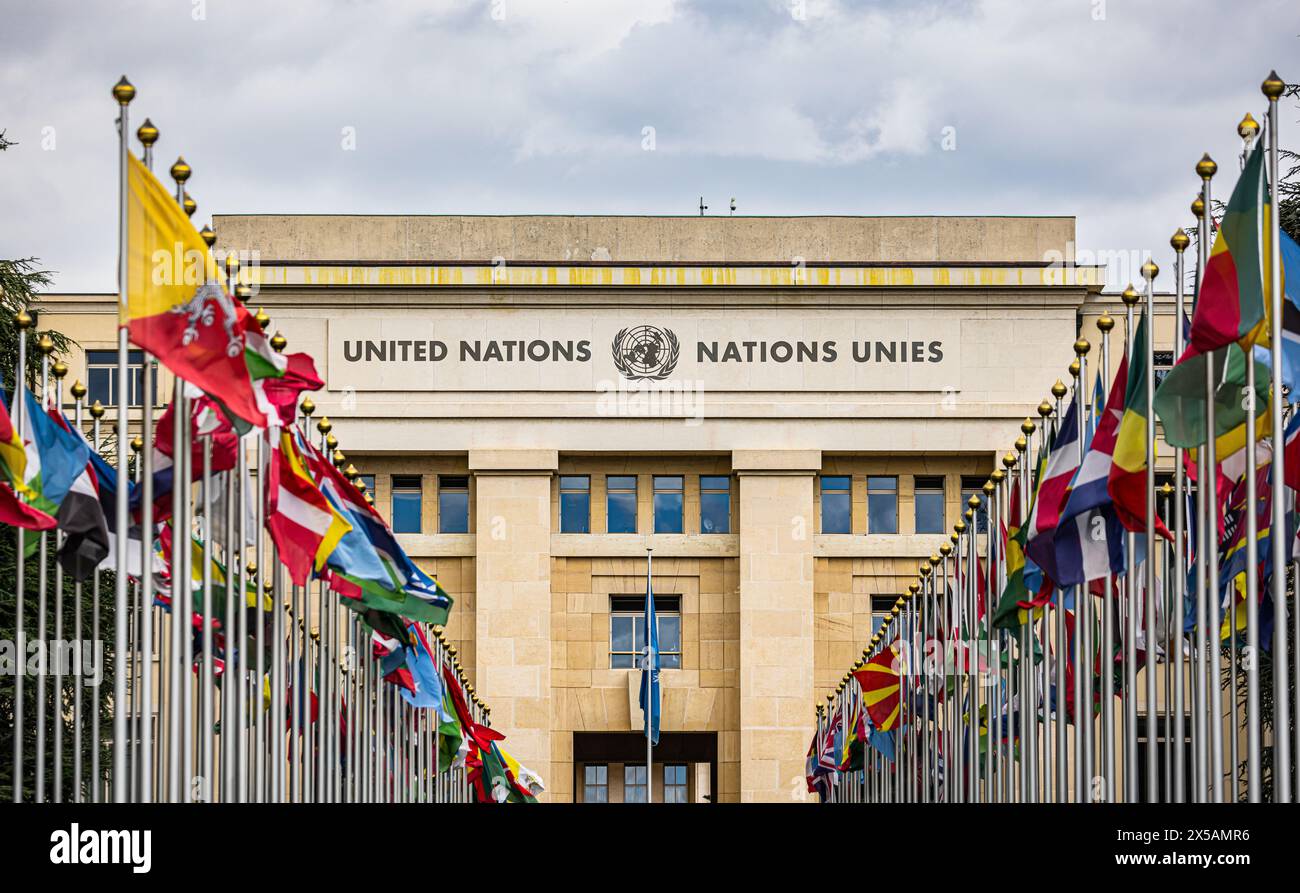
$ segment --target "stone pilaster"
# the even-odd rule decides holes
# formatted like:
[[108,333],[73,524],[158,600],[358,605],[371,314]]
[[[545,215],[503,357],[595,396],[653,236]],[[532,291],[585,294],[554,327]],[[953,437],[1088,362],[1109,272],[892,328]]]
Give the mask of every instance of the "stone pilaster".
[[741,802],[785,802],[805,800],[804,760],[814,727],[813,644],[814,533],[813,488],[821,460],[819,451],[742,451],[733,453],[733,466],[739,477],[739,531]]
[[469,452],[469,466],[476,479],[476,667],[477,691],[491,709],[492,724],[508,736],[508,749],[517,759],[549,781],[551,775],[551,485],[558,454],[550,450],[481,450]]

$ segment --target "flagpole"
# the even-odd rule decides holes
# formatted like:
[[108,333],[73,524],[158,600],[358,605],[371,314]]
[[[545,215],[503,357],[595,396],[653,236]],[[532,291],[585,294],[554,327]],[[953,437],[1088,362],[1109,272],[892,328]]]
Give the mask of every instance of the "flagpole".
[[1146,337],[1141,360],[1145,367],[1145,413],[1146,417],[1145,448],[1145,549],[1145,627],[1146,649],[1145,673],[1147,802],[1159,803],[1160,793],[1157,739],[1157,670],[1156,602],[1157,596],[1155,566],[1156,559],[1155,536],[1156,507],[1155,492],[1155,451],[1153,350],[1154,340],[1154,281],[1160,269],[1149,258],[1141,267],[1142,276],[1146,280],[1145,297]]
[[[1116,767],[1115,738],[1114,641],[1114,624],[1115,602],[1114,577],[1109,568],[1103,582],[1100,655],[1101,673],[1101,736],[1105,802],[1115,802],[1115,771]],[[1097,322],[1101,337],[1101,380],[1108,384],[1111,378],[1110,335],[1116,321],[1105,309]],[[1108,412],[1114,408],[1106,407]]]
[[[116,529],[114,615],[114,654],[117,664],[114,676],[112,799],[119,803],[128,800],[127,773],[126,677],[123,671],[127,648],[127,555],[128,495],[125,483],[128,475],[127,442],[128,398],[128,351],[127,328],[118,328],[117,461],[117,481],[115,511]],[[128,107],[137,92],[124,75],[113,88],[113,95],[119,106],[119,232],[118,299],[123,317],[128,303],[127,184],[129,127]]]
[[[51,706],[51,719],[53,731],[52,752],[53,774],[52,799],[55,804],[62,803],[63,774],[63,740],[64,724],[63,705],[64,677],[62,656],[56,654],[53,661],[54,679],[53,696]],[[54,565],[54,643],[63,643],[63,577],[62,564],[56,558]],[[53,363],[52,372],[55,377],[53,409],[62,417],[62,381],[69,369],[61,360]],[[56,527],[54,540],[56,557],[61,549],[65,538],[64,533]]]
[[[47,563],[48,542],[47,531],[43,530],[39,534],[38,558],[37,639],[38,644],[37,659],[38,670],[35,707],[36,719],[35,750],[36,756],[35,779],[35,803],[45,803],[46,769],[46,728],[47,694],[46,679],[48,674],[47,601],[48,579]],[[43,413],[48,407],[48,390],[50,359],[53,343],[48,335],[43,335],[37,345],[42,355],[41,378],[41,408]]]
[[[24,752],[24,693],[27,661],[25,637],[25,574],[24,529],[16,527],[15,628],[16,650],[13,753],[12,788],[13,803],[22,803],[25,759]],[[26,351],[27,333],[34,325],[34,319],[26,309],[20,309],[13,318],[18,332],[18,356],[11,402],[13,425],[25,452],[23,417],[26,410]]]
[[[1138,769],[1137,670],[1136,642],[1137,632],[1137,616],[1136,605],[1139,589],[1137,577],[1136,536],[1132,531],[1125,530],[1126,561],[1122,603],[1122,618],[1124,633],[1124,673],[1122,699],[1124,707],[1124,749],[1125,803],[1135,803],[1140,801]],[[1124,356],[1131,371],[1134,362],[1135,308],[1141,297],[1130,283],[1124,290],[1121,297],[1126,309],[1125,349]]]
[[[1073,770],[1074,788],[1073,803],[1089,803],[1091,799],[1085,775],[1089,759],[1084,710],[1084,683],[1085,673],[1083,663],[1085,655],[1084,629],[1087,625],[1087,606],[1089,598],[1086,585],[1074,586],[1075,594],[1075,618],[1072,641],[1074,676],[1072,690],[1074,707],[1073,716],[1075,749]],[[1080,338],[1072,345],[1077,358],[1068,369],[1074,381],[1073,390],[1079,424],[1078,439],[1078,459],[1081,466],[1084,454],[1084,432],[1089,424],[1085,391],[1086,371],[1086,356],[1091,347],[1086,339]]]
[[[1274,802],[1286,803],[1292,800],[1292,742],[1287,733],[1291,719],[1291,705],[1286,694],[1290,678],[1287,646],[1286,551],[1283,545],[1286,538],[1277,532],[1286,530],[1287,523],[1284,456],[1284,435],[1282,367],[1283,295],[1280,249],[1279,200],[1280,175],[1278,133],[1278,101],[1285,90],[1284,83],[1273,70],[1261,85],[1261,91],[1268,100],[1268,160],[1270,204],[1268,227],[1269,262],[1269,303],[1272,328],[1270,346],[1272,363],[1271,380],[1272,441],[1273,449],[1271,523],[1272,531],[1271,572],[1271,595],[1274,614],[1273,663],[1274,754],[1273,777]],[[1294,744],[1296,752],[1300,752],[1300,724],[1296,724]],[[1295,690],[1297,716],[1300,715],[1300,685]]]
[[[651,643],[651,631],[648,624],[645,631],[647,671],[646,694],[643,711],[645,715],[646,753],[646,800],[648,804],[653,802],[652,760],[653,742],[652,734],[654,706],[653,699],[654,649]],[[649,610],[652,595],[652,547],[647,545],[647,621],[650,621]]]
[[[1174,449],[1175,473],[1173,603],[1169,618],[1174,680],[1173,707],[1173,799],[1175,803],[1184,803],[1186,799],[1185,775],[1186,771],[1185,685],[1184,648],[1185,639],[1184,626],[1187,572],[1186,531],[1186,487],[1183,449]],[[1175,252],[1176,319],[1174,325],[1174,358],[1181,358],[1184,348],[1183,338],[1184,304],[1184,252],[1191,240],[1180,227],[1169,240]]]
[[[1208,623],[1213,636],[1212,645],[1208,654],[1210,714],[1208,726],[1211,764],[1209,781],[1214,802],[1223,802],[1224,789],[1223,766],[1223,745],[1222,662],[1220,600],[1217,549],[1212,545],[1206,562]],[[1206,528],[1211,544],[1217,544],[1217,525],[1219,513],[1216,488],[1217,478],[1215,400],[1217,384],[1212,355],[1206,364],[1206,480]],[[1202,180],[1202,200],[1203,204],[1198,243],[1201,259],[1200,276],[1204,278],[1213,229],[1211,191],[1211,180],[1217,170],[1217,164],[1206,154],[1196,166],[1196,171]],[[1247,357],[1247,366],[1253,364],[1253,357]]]

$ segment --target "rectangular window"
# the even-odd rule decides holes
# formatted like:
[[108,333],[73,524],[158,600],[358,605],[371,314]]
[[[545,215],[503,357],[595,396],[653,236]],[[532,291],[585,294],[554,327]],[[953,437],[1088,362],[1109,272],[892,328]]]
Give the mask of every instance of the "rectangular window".
[[419,475],[395,475],[392,479],[392,529],[394,533],[420,533],[422,528],[422,481]]
[[943,533],[945,529],[944,480],[942,476],[917,476],[914,481],[915,533]]
[[653,481],[653,497],[654,533],[662,533],[679,534],[683,532],[683,476],[654,476]]
[[1157,389],[1174,365],[1174,355],[1173,351],[1165,351],[1157,350],[1153,352],[1153,369],[1155,381],[1155,385]]
[[704,534],[725,534],[730,532],[730,476],[700,476],[700,510],[701,514],[700,531]]
[[898,491],[897,476],[869,476],[867,480],[868,498],[868,534],[898,534]]
[[961,515],[963,519],[971,496],[979,497],[980,505],[975,514],[975,529],[977,533],[986,533],[988,527],[987,502],[982,492],[982,488],[986,478],[977,476],[963,475],[962,480],[962,494]]
[[445,534],[469,533],[469,500],[468,477],[439,475],[439,532]]
[[562,533],[571,533],[586,534],[590,532],[590,476],[571,476],[561,475],[560,480],[560,527]]
[[851,478],[847,476],[822,476],[820,480],[821,484],[821,533],[826,534],[851,534]]
[[878,595],[871,597],[871,631],[872,637],[876,634],[889,616],[892,608],[899,596],[893,595]]
[[624,803],[647,803],[647,767],[643,764],[624,765]]
[[608,803],[608,766],[602,765],[584,765],[584,778],[583,801],[589,803]]
[[[107,408],[117,405],[117,350],[90,350],[86,353],[87,375],[87,391],[86,402],[92,405],[97,399]],[[133,350],[128,352],[128,404],[133,407],[141,406],[143,398],[142,386],[143,380],[143,351]],[[151,363],[150,380],[155,406],[162,404],[158,390],[157,363]]]
[[637,533],[637,478],[631,474],[626,476],[607,476],[607,533]]
[[664,803],[688,803],[687,766],[684,764],[665,764],[663,768],[664,788]]
[[[640,669],[646,643],[645,628],[645,596],[639,596],[611,595],[610,612],[611,634],[610,657],[610,669]],[[660,664],[661,669],[681,669],[681,624],[679,595],[656,595],[655,604],[658,629]]]

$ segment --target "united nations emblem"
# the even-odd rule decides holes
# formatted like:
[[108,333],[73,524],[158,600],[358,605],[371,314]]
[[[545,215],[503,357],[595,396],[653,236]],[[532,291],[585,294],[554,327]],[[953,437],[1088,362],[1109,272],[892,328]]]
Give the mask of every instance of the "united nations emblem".
[[614,338],[612,344],[612,355],[615,366],[624,378],[630,380],[663,380],[671,374],[679,360],[680,346],[676,335],[669,329],[646,325],[621,329]]

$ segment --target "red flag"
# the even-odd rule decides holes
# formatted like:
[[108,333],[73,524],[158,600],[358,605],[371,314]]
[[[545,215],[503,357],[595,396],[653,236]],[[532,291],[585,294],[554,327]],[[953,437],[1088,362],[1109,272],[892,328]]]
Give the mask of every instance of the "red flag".
[[8,485],[0,484],[0,523],[30,530],[44,530],[53,529],[57,523],[55,518],[19,500],[14,492]]

